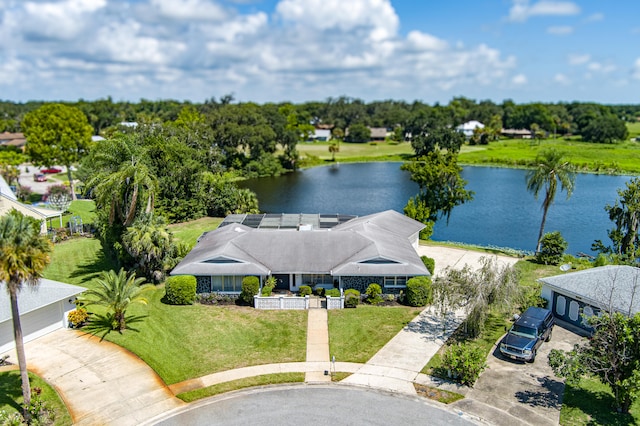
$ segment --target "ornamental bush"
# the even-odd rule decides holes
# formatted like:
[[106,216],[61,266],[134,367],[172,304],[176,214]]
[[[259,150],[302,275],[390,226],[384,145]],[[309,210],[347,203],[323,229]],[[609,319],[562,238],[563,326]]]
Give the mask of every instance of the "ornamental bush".
[[181,275],[177,276],[172,276],[167,279],[165,286],[165,302],[172,305],[190,305],[194,303],[196,296],[196,277],[189,275]]
[[468,346],[463,344],[458,344],[447,349],[442,358],[442,367],[450,378],[465,385],[472,386],[478,378],[480,374],[487,366],[485,361],[486,355],[481,348]]
[[345,299],[344,303],[346,308],[355,308],[360,302],[360,293],[358,290],[354,289],[347,289],[344,293]]
[[320,297],[324,297],[325,295],[325,288],[320,286],[316,286],[315,289],[315,294]]
[[382,290],[379,284],[375,283],[371,283],[366,290],[365,293],[367,297],[366,302],[370,304],[376,305],[382,302]]
[[547,265],[557,265],[562,261],[564,253],[568,246],[568,244],[559,231],[547,233],[542,237],[540,243],[540,250],[536,255],[536,262]]
[[421,259],[423,263],[430,273],[432,275],[434,274],[435,266],[435,259],[425,256],[421,256]]
[[254,296],[257,295],[260,287],[259,279],[255,276],[245,276],[242,281],[242,291],[241,289],[240,299],[244,302],[253,306]]
[[326,290],[325,292],[325,296],[338,297],[340,297],[340,290],[336,288],[332,288],[334,289]]
[[300,296],[302,297],[313,294],[312,293],[312,290],[310,286],[304,285],[302,286],[300,286],[299,293]]
[[433,293],[431,281],[427,276],[420,276],[418,277],[414,277],[408,280],[406,290],[404,293],[404,300],[407,305],[417,307],[425,306],[433,301]]

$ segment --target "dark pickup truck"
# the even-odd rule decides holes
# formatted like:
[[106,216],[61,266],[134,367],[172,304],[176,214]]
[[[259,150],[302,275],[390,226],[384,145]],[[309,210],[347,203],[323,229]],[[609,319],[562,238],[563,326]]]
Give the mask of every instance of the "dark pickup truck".
[[550,341],[554,323],[554,319],[551,311],[542,308],[530,307],[518,318],[502,340],[499,346],[500,352],[504,355],[511,358],[529,362],[534,362],[536,355],[538,349],[544,341]]

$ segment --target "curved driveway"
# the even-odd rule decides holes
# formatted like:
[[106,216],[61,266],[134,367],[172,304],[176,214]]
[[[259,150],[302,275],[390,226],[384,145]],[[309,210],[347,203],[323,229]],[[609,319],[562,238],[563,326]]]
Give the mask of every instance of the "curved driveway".
[[148,424],[167,426],[207,426],[212,424],[235,425],[265,425],[296,426],[308,424],[333,426],[361,424],[386,426],[391,425],[423,425],[427,424],[444,425],[470,425],[475,423],[460,412],[455,412],[432,403],[425,399],[337,385],[300,385],[296,386],[272,387],[233,393],[200,401],[156,419],[152,419]]

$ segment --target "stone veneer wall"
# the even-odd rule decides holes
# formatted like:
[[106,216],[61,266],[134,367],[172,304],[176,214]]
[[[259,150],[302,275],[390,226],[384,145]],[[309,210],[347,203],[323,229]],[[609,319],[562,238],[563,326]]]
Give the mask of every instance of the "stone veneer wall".
[[[376,283],[383,287],[384,279],[383,277],[363,276],[358,277],[356,276],[341,277],[343,287],[345,290],[352,288],[357,290],[361,293],[364,293],[369,285],[373,283]],[[384,287],[383,290],[384,293]]]
[[211,277],[209,276],[196,276],[196,280],[197,284],[196,289],[196,293],[210,293],[211,291]]

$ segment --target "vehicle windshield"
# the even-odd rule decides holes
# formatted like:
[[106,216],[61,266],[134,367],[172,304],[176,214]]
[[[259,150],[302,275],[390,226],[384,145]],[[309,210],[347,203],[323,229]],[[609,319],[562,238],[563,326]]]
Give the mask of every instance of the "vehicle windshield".
[[529,338],[533,338],[532,339],[536,337],[536,330],[535,328],[517,325],[514,325],[510,331],[510,333],[514,334],[518,336]]

